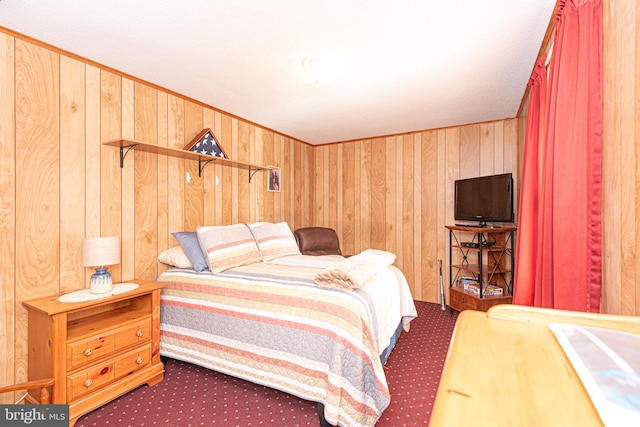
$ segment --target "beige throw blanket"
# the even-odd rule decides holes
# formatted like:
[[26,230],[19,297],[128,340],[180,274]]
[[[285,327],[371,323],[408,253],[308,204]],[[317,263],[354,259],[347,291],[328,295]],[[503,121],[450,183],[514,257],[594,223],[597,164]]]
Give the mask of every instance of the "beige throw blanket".
[[316,275],[314,279],[316,283],[321,286],[352,290],[359,289],[381,269],[389,266],[395,262],[396,255],[390,252],[372,249],[367,249],[359,254],[348,258],[338,263],[335,267],[326,269]]

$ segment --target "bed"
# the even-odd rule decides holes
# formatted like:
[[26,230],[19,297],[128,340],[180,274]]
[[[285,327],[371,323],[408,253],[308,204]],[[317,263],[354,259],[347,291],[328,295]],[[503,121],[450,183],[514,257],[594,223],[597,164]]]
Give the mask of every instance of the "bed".
[[[390,402],[390,397],[383,366],[401,330],[408,331],[411,320],[417,316],[405,276],[393,265],[377,268],[375,273],[356,289],[318,285],[317,278],[322,272],[333,271],[346,260],[338,255],[312,256],[299,254],[297,248],[270,254],[254,229],[252,236],[260,253],[259,259],[243,256],[244,262],[225,269],[216,268],[215,260],[205,269],[174,267],[162,273],[157,280],[165,285],[161,295],[161,325],[160,356],[181,360],[286,392],[318,404],[321,423],[346,426],[373,426]],[[212,252],[204,243],[203,250],[205,257]],[[199,228],[201,244],[205,232]],[[208,246],[230,246],[217,242]]]

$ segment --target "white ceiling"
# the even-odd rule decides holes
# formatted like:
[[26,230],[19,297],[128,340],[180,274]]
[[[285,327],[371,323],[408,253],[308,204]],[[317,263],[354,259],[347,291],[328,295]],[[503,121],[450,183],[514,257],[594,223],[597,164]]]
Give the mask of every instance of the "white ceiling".
[[[515,117],[557,0],[134,0],[0,0],[0,25],[104,65],[184,95],[234,115],[311,144],[320,144]],[[342,75],[331,83],[320,85],[305,84],[295,66],[306,57],[321,57],[325,55],[341,58],[347,66]]]

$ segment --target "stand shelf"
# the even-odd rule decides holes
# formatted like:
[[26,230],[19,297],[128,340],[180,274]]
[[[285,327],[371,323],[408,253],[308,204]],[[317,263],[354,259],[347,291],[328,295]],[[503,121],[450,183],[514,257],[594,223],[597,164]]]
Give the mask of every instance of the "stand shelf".
[[[450,280],[449,305],[452,310],[462,311],[468,309],[484,311],[494,305],[512,303],[513,274],[515,262],[515,227],[504,227],[500,228],[480,227],[446,226],[449,231],[449,274]],[[467,278],[476,281],[477,285],[473,292],[464,288],[461,281]],[[502,295],[492,295],[486,294],[489,285],[502,289]]]
[[121,138],[102,142],[102,144],[108,146],[120,147],[120,167],[124,167],[124,160],[129,151],[132,150],[147,152],[192,160],[198,160],[199,166],[199,176],[201,176],[202,171],[206,165],[212,162],[216,162],[220,164],[239,168],[248,169],[249,183],[255,173],[269,168],[267,166],[255,165],[248,163],[198,153],[186,150],[166,147],[140,141],[129,139],[123,139]]

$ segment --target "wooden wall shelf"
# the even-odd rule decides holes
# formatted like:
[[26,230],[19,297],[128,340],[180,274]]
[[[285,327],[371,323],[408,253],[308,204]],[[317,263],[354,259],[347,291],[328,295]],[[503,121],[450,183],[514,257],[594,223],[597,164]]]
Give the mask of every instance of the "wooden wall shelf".
[[212,162],[216,162],[219,164],[248,170],[250,183],[254,173],[270,168],[267,166],[256,165],[244,162],[202,154],[186,150],[166,147],[140,141],[120,138],[103,142],[103,145],[118,147],[120,148],[120,167],[124,167],[124,160],[126,156],[131,149],[141,151],[193,160],[198,160],[199,166],[199,176],[201,176],[202,171],[206,165]]

